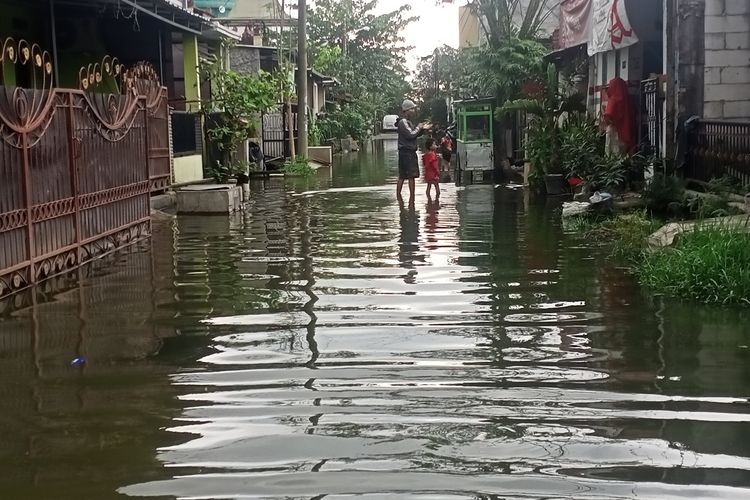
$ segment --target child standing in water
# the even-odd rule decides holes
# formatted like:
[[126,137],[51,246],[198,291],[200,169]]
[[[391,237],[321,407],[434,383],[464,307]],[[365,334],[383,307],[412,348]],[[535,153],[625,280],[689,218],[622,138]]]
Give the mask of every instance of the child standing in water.
[[425,148],[426,150],[423,156],[424,174],[427,185],[427,190],[426,194],[430,199],[431,187],[435,186],[436,197],[440,197],[440,186],[439,188],[440,177],[439,160],[436,152],[438,147],[434,139],[427,139]]

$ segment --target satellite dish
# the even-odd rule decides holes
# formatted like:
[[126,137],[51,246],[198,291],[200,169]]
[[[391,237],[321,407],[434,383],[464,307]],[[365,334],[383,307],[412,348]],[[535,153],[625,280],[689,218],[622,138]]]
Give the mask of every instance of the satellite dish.
[[219,6],[218,10],[220,14],[224,14],[226,11],[226,7],[224,5],[220,5],[222,6]]

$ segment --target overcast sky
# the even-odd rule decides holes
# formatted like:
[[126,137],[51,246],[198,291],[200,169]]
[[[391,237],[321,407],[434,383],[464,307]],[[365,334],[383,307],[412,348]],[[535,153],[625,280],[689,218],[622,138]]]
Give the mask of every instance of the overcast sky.
[[414,46],[409,58],[408,65],[411,70],[416,68],[419,58],[430,54],[435,48],[444,44],[457,47],[458,43],[458,1],[451,4],[443,4],[438,6],[436,0],[380,0],[377,11],[385,12],[394,10],[405,4],[411,5],[411,13],[419,18],[407,28],[405,35],[406,40],[409,45]]

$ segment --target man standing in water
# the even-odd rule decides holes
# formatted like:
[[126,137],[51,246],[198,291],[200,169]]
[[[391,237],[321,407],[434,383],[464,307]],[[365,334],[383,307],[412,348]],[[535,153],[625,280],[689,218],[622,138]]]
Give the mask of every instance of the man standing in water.
[[415,180],[419,175],[419,170],[417,154],[417,138],[430,128],[427,124],[421,123],[415,127],[412,123],[416,113],[416,104],[412,101],[407,99],[402,102],[402,117],[397,121],[398,139],[398,161],[399,177],[397,185],[397,197],[401,200],[401,193],[404,181],[408,179],[409,183],[410,200],[414,200]]

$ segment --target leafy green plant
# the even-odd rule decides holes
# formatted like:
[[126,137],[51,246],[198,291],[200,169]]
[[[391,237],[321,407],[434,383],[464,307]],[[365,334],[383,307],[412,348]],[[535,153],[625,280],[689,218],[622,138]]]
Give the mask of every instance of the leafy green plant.
[[236,176],[255,169],[255,163],[250,164],[239,162],[234,162],[224,163],[216,161],[214,165],[207,167],[206,172],[207,175],[218,183],[223,184],[227,182],[232,178]]
[[276,104],[276,79],[268,73],[261,71],[257,74],[249,75],[223,69],[221,62],[214,57],[211,63],[203,68],[204,78],[209,79],[212,85],[212,98],[204,103],[203,109],[208,119],[212,113],[221,112],[221,116],[207,131],[208,138],[214,142],[221,153],[223,169],[229,169],[232,163],[234,154],[241,143],[256,134],[260,113]]
[[631,262],[637,262],[646,247],[648,237],[660,227],[661,222],[648,216],[645,211],[637,211],[603,219],[589,219],[588,228],[581,223],[581,227],[588,229],[584,232],[586,238],[593,241],[601,241],[610,246],[610,253],[615,257]]
[[603,155],[605,146],[605,136],[594,118],[588,118],[584,113],[574,113],[569,116],[560,130],[560,151],[562,167],[565,174],[569,176],[577,176],[584,179],[592,167],[598,165]]
[[496,110],[496,118],[500,119],[505,113],[519,111],[523,112],[534,117],[536,121],[531,125],[541,134],[545,135],[550,142],[549,148],[544,151],[545,155],[540,154],[543,150],[539,149],[536,154],[538,163],[533,164],[534,169],[539,169],[548,174],[558,174],[563,173],[560,148],[561,144],[560,136],[561,118],[565,114],[585,111],[583,96],[577,94],[570,96],[563,95],[559,89],[558,73],[554,64],[548,64],[546,79],[537,95],[506,102],[504,106]]
[[319,127],[321,140],[334,139],[341,139],[349,136],[356,140],[363,140],[367,138],[370,132],[370,124],[368,119],[357,106],[350,104],[344,104],[334,111],[328,114],[323,118],[319,120]]
[[590,191],[616,191],[622,188],[625,184],[628,178],[628,157],[612,154],[606,154],[600,158],[598,162],[584,172],[583,176],[588,186]]
[[729,207],[727,197],[710,194],[705,195],[685,196],[681,208],[683,208],[683,212],[695,219],[700,219],[727,216],[732,213]]
[[727,193],[742,193],[742,184],[740,180],[730,175],[724,175],[720,177],[712,178],[707,184],[706,188],[708,192],[719,195],[726,196]]
[[637,267],[637,274],[641,282],[656,292],[675,297],[696,300],[707,303],[739,303],[750,306],[750,235],[728,227],[703,227],[699,225],[693,231],[683,234],[673,248],[646,254]]
[[642,193],[647,209],[656,214],[665,215],[669,213],[675,213],[676,209],[685,197],[685,184],[678,176],[656,173],[646,185]]
[[308,177],[314,174],[315,171],[311,165],[308,159],[301,157],[287,160],[284,164],[283,169],[284,174],[291,176]]
[[320,126],[320,119],[311,119],[308,124],[308,141],[310,146],[320,146],[322,143],[322,132]]

